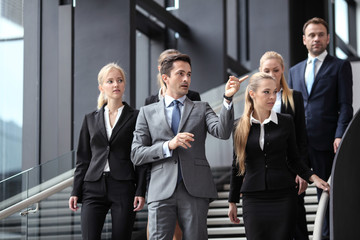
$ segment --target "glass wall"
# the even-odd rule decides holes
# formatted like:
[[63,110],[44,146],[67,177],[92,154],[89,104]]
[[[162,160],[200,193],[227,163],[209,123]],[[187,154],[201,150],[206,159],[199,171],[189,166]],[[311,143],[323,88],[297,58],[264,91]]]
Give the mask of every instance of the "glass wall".
[[21,171],[22,157],[22,147],[23,91],[23,48],[24,44],[23,13],[23,0],[0,0],[0,180],[12,175],[17,172]]

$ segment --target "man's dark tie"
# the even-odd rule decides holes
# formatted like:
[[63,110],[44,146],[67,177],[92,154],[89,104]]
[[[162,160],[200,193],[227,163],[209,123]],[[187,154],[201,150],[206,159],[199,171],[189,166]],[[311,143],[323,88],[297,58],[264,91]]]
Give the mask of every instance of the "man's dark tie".
[[[178,132],[178,129],[181,117],[181,113],[180,111],[179,104],[181,104],[178,100],[174,100],[172,103],[173,107],[172,114],[171,128],[175,136]],[[180,162],[178,158],[178,174],[177,183],[178,183],[182,180],[182,176]]]
[[173,107],[172,116],[171,128],[175,136],[177,134],[180,121],[181,115],[180,111],[179,104],[181,104],[178,100],[174,100],[172,103]]

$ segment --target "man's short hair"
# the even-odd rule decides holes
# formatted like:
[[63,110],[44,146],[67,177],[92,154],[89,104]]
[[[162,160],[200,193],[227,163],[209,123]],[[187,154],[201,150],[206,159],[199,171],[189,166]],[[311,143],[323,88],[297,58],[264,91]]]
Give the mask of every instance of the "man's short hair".
[[164,74],[165,74],[170,77],[171,70],[173,69],[173,63],[176,61],[183,61],[189,63],[190,67],[191,65],[191,61],[189,56],[185,54],[174,54],[169,56],[168,56],[162,61],[160,71],[161,75]]
[[328,24],[324,19],[317,17],[313,17],[315,18],[310,19],[304,24],[303,29],[303,33],[305,36],[305,31],[308,26],[308,25],[313,24],[322,24],[326,29],[328,35],[329,33],[329,29]]

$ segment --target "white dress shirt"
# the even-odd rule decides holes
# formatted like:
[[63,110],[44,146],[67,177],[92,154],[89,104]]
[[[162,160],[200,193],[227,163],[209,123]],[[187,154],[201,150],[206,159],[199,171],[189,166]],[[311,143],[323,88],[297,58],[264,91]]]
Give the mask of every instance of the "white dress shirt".
[[160,102],[164,97],[162,94],[162,88],[160,88],[158,94],[158,98]]
[[[315,64],[315,73],[314,80],[316,76],[324,61],[327,55],[328,54],[326,50],[318,56],[316,58],[318,59]],[[312,63],[314,59],[310,54],[308,54],[308,58],[305,73],[305,84],[307,84],[309,73],[311,71],[312,67]]]
[[278,124],[278,120],[276,112],[273,110],[271,110],[270,116],[261,123],[259,123],[261,122],[253,117],[253,113],[251,113],[250,118],[250,124],[252,125],[253,123],[260,124],[260,129],[259,144],[261,149],[263,150],[264,144],[264,134],[265,136],[264,129],[264,125],[270,122],[271,121],[275,123],[276,124]]
[[[104,108],[104,118],[106,130],[108,140],[110,140],[113,128],[116,124],[121,115],[122,111],[124,107],[124,104],[122,107],[118,108],[118,112],[114,123],[112,127],[111,128],[109,114],[109,109],[107,105]],[[110,171],[110,167],[107,159],[106,164],[104,170],[104,172],[108,172]]]
[[276,112],[279,113],[281,112],[281,108],[282,94],[282,90],[283,92],[282,88],[277,92],[276,96],[276,100],[274,105],[272,109]]

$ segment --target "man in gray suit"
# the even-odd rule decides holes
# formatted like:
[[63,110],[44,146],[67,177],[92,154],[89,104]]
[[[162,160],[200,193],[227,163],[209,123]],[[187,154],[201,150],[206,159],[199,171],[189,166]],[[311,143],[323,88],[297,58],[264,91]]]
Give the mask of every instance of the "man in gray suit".
[[162,78],[167,88],[165,98],[157,103],[142,107],[137,120],[132,147],[132,160],[135,165],[139,165],[151,163],[151,176],[148,193],[149,235],[150,239],[172,239],[177,219],[183,232],[183,239],[190,239],[203,240],[207,239],[207,216],[210,199],[217,199],[217,191],[212,176],[209,164],[205,155],[205,141],[207,132],[220,139],[227,139],[231,136],[234,118],[231,97],[240,89],[240,84],[246,77],[240,80],[231,76],[225,87],[224,102],[219,118],[206,102],[197,101],[193,102],[186,97],[191,81],[191,62],[189,56],[182,54],[176,54],[166,58],[161,65]]

